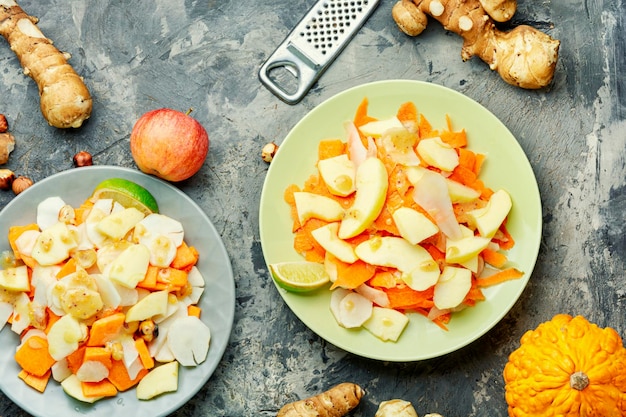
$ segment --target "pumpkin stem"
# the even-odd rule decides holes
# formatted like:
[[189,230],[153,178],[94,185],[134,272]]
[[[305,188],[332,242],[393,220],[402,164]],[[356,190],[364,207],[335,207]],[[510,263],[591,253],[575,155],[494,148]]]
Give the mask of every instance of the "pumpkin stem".
[[574,373],[570,376],[570,386],[574,389],[581,391],[585,389],[589,384],[589,377],[583,372],[579,371]]

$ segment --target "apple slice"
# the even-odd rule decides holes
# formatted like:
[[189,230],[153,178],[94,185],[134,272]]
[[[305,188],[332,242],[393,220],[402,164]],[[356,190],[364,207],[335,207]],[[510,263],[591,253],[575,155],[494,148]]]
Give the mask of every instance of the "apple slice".
[[356,174],[356,193],[354,201],[351,207],[347,210],[339,228],[338,235],[340,239],[347,239],[358,235],[371,225],[381,212],[385,201],[388,187],[388,174],[384,165],[380,159],[373,157],[369,157],[358,166]]
[[115,240],[118,240],[122,238],[140,221],[145,217],[144,213],[133,207],[127,208],[120,211],[116,211],[101,219],[96,225],[98,231]]
[[445,259],[447,264],[460,264],[465,262],[476,256],[486,248],[490,244],[490,239],[484,237],[471,235],[457,240],[447,239],[446,242],[446,246]]
[[295,192],[294,194],[295,204],[298,215],[298,220],[302,226],[309,218],[316,218],[328,221],[337,221],[342,219],[344,215],[344,208],[336,201],[331,198],[316,194],[307,192]]
[[448,192],[450,196],[452,203],[461,203],[470,202],[475,200],[480,197],[480,192],[470,187],[464,185],[456,181],[446,178],[446,183],[448,188]]
[[134,305],[127,310],[125,321],[127,322],[140,321],[151,318],[155,316],[164,314],[167,312],[169,293],[166,289],[165,290],[152,292],[140,300]]
[[48,334],[49,354],[57,361],[66,357],[77,349],[80,342],[86,338],[87,334],[87,329],[86,325],[80,322],[72,316],[68,314],[63,316],[52,325]]
[[340,226],[339,222],[333,222],[312,231],[311,234],[316,241],[328,252],[345,263],[354,263],[358,258],[354,251],[354,247],[344,240],[340,239],[337,234]]
[[138,384],[136,390],[136,395],[139,400],[149,400],[161,394],[169,392],[175,392],[178,388],[178,384],[179,364],[175,360],[161,365],[153,369],[142,378]]
[[425,239],[432,236],[438,232],[439,228],[426,216],[422,213],[409,207],[401,207],[392,213],[392,217],[402,237],[412,244],[415,245],[421,242]]
[[319,172],[327,187],[330,193],[339,196],[347,196],[351,194],[355,191],[355,171],[356,171],[354,163],[350,160],[346,154],[342,154],[337,156],[321,160],[317,164]]
[[118,283],[129,288],[135,288],[138,283],[143,280],[148,268],[150,260],[150,251],[144,244],[133,244],[127,248],[109,265],[108,274],[109,278]]
[[435,286],[434,291],[433,301],[436,307],[441,310],[455,308],[464,300],[471,287],[471,271],[467,269],[453,266],[446,266],[443,271],[439,280]]
[[491,239],[495,234],[504,220],[508,215],[512,207],[512,203],[510,195],[505,190],[501,189],[493,193],[489,200],[488,204],[483,208],[472,210],[467,213],[470,218],[475,224],[481,236]]
[[391,341],[396,342],[408,324],[409,320],[407,315],[393,309],[374,306],[373,308],[371,317],[362,325],[375,336],[383,341]]
[[402,272],[402,279],[408,286],[417,291],[423,291],[435,284],[439,277],[440,271],[438,265],[427,250],[420,246],[411,244],[403,238],[390,236],[384,237],[375,237],[361,243],[355,248],[355,252],[360,259],[370,264],[375,265],[395,268]]
[[72,374],[62,380],[61,385],[64,392],[68,395],[82,402],[89,403],[94,403],[99,400],[105,397],[101,396],[94,396],[86,397],[83,393],[82,386],[81,382],[75,374]]
[[439,137],[421,139],[416,148],[419,155],[427,164],[448,172],[452,172],[459,163],[459,157],[455,149],[448,144],[443,142],[440,137]]
[[404,128],[403,123],[395,116],[387,119],[382,120],[378,120],[366,123],[358,128],[361,133],[366,136],[370,136],[375,138],[380,137],[387,131],[391,129]]
[[167,345],[177,361],[183,366],[195,366],[200,364],[205,361],[208,353],[211,337],[210,329],[198,318],[194,316],[179,317],[170,327],[167,338]]
[[29,281],[28,268],[24,265],[8,268],[4,270],[0,270],[0,288],[2,288],[11,291],[22,292],[26,292],[30,290],[30,285]]
[[32,251],[32,257],[41,265],[54,265],[60,263],[69,257],[70,251],[76,248],[78,244],[73,233],[70,230],[65,223],[59,222],[49,227],[38,236]]

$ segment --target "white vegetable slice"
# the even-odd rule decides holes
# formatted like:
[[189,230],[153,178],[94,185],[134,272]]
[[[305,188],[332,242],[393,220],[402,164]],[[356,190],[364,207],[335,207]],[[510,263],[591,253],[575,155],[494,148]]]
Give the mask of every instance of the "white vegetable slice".
[[331,294],[330,303],[330,309],[335,319],[339,325],[343,326],[341,319],[340,309],[340,305],[341,301],[344,297],[350,293],[350,291],[344,288],[338,287],[333,290]]
[[182,366],[195,366],[203,362],[206,358],[208,353],[211,336],[210,329],[198,318],[194,316],[188,316],[177,319],[171,326],[168,333],[167,342],[169,348],[176,359]]
[[344,297],[343,297],[339,303],[339,314],[342,325],[347,328],[354,328],[359,327],[369,319],[372,314],[373,303],[362,295],[355,292],[351,292]]
[[109,375],[109,370],[103,363],[98,361],[89,360],[82,363],[76,373],[78,379],[83,382],[97,382],[101,381]]
[[0,331],[2,330],[5,325],[12,314],[13,312],[13,306],[11,303],[5,302],[0,302]]
[[40,229],[44,230],[51,226],[55,225],[59,220],[59,213],[62,207],[66,205],[63,199],[57,196],[52,196],[54,197],[49,197],[40,202],[37,207],[36,222]]

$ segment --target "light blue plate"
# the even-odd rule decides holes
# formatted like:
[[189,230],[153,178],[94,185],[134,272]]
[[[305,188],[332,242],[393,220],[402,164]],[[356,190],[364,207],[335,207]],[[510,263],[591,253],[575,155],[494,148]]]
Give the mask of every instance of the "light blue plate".
[[210,378],[225,352],[233,325],[235,302],[235,288],[230,260],[219,235],[206,214],[186,195],[176,188],[165,182],[132,169],[109,166],[89,166],[61,172],[36,183],[12,200],[0,213],[0,251],[9,249],[7,234],[10,226],[30,224],[35,221],[37,204],[48,196],[59,196],[67,203],[76,207],[89,197],[97,184],[108,178],[121,177],[135,182],[147,188],[158,201],[160,212],[178,220],[183,224],[186,242],[196,247],[200,255],[198,267],[207,283],[199,304],[202,309],[202,319],[211,330],[211,344],[206,361],[197,367],[180,369],[178,390],[147,401],[137,401],[135,388],[119,394],[114,398],[100,400],[91,406],[73,399],[64,393],[59,383],[51,379],[43,395],[27,386],[17,376],[20,369],[13,357],[20,338],[6,326],[0,333],[0,388],[4,394],[30,414],[40,417],[83,415],[93,417],[149,417],[166,416],[180,407],[196,394]]

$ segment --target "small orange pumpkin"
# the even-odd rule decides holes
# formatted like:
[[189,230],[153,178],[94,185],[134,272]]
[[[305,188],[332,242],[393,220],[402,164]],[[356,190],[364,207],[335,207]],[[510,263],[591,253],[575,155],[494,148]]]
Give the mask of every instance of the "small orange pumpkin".
[[580,316],[573,317],[565,314],[559,314],[552,319],[525,333],[521,339],[520,347],[511,354],[503,372],[509,417],[626,417],[626,350],[618,333],[612,328],[601,328]]

